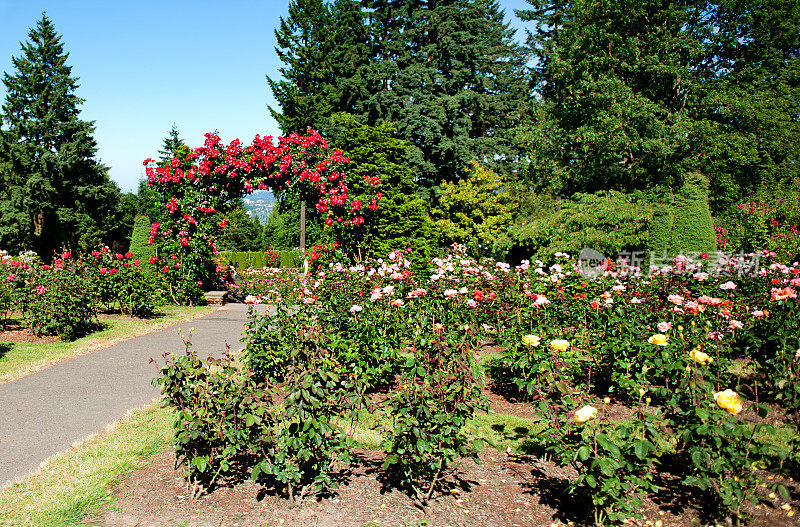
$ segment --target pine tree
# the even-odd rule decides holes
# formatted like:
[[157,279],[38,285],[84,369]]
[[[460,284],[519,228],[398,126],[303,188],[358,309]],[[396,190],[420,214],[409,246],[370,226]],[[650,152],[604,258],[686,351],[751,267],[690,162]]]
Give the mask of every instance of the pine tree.
[[46,259],[62,246],[85,250],[101,241],[110,244],[116,239],[127,238],[129,231],[120,234],[119,189],[109,178],[107,168],[95,159],[97,148],[93,137],[94,123],[79,119],[81,100],[75,93],[78,87],[77,78],[71,76],[71,66],[67,65],[68,55],[51,21],[45,14],[28,33],[29,40],[22,44],[22,56],[12,58],[15,74],[5,73],[3,79],[7,93],[2,108],[3,128],[0,132],[0,226],[0,245],[11,250],[32,249]]
[[344,237],[341,241],[344,247],[352,253],[379,258],[384,257],[393,250],[412,248],[411,259],[417,268],[425,268],[435,253],[437,244],[436,233],[433,229],[423,200],[415,194],[414,170],[408,164],[409,144],[396,136],[397,130],[387,121],[376,127],[359,124],[352,115],[341,113],[332,116],[332,122],[335,127],[336,146],[351,160],[347,169],[353,180],[351,191],[357,194],[370,188],[365,178],[377,177],[381,182],[379,189],[383,196],[373,213],[365,212],[367,219],[364,230],[359,232],[360,239]]
[[[332,47],[329,53],[332,69],[328,96],[332,113],[344,112],[355,113],[359,110],[359,103],[367,94],[366,81],[371,45],[365,22],[365,17],[359,0],[335,0],[330,8],[331,16]],[[320,131],[327,131],[327,123],[320,125]]]

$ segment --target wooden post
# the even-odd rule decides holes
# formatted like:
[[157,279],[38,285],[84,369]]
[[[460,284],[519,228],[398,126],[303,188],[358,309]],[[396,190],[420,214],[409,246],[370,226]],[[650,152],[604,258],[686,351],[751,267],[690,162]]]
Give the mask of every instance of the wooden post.
[[304,201],[301,201],[300,214],[300,248],[304,256],[303,267],[303,272],[306,276],[308,274],[309,262],[305,255],[306,246],[306,205]]
[[301,200],[300,215],[300,247],[301,251],[305,252],[306,236],[306,213],[305,202]]

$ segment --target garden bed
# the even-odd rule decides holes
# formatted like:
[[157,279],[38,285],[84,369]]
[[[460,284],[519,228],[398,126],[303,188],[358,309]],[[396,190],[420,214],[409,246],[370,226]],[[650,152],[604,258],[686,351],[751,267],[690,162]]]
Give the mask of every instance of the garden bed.
[[[234,526],[279,525],[303,527],[318,526],[358,526],[455,525],[464,527],[582,525],[590,509],[576,502],[563,491],[561,481],[570,475],[564,469],[532,457],[493,450],[483,451],[480,456],[482,463],[467,462],[445,480],[451,492],[436,495],[426,510],[419,509],[407,494],[385,479],[381,467],[384,454],[378,451],[356,450],[356,462],[348,469],[336,473],[341,485],[327,496],[312,496],[294,504],[283,496],[268,492],[249,480],[219,489],[195,501],[187,490],[182,467],[176,468],[175,455],[170,449],[152,458],[146,467],[131,474],[115,490],[108,505],[90,520],[90,524],[100,526]],[[643,507],[644,519],[629,521],[630,525],[655,525],[659,520],[664,527],[715,525],[703,512],[704,496],[686,488],[686,494],[663,493],[646,500]],[[765,489],[763,503],[748,510],[754,517],[747,525],[758,527],[788,527],[798,525],[798,515],[789,516],[781,507],[787,501],[767,498]],[[797,483],[785,480],[793,497],[792,510],[800,510],[800,488]]]

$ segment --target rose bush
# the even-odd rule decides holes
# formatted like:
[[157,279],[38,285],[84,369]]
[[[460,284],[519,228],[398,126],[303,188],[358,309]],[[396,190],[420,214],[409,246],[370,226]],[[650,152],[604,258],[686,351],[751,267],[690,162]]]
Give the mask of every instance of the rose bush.
[[[593,503],[598,521],[618,522],[637,513],[640,496],[656,489],[652,474],[656,465],[715,497],[720,514],[743,515],[741,504],[756,496],[752,466],[775,467],[799,459],[796,439],[784,448],[767,445],[760,438],[771,433],[769,424],[751,418],[772,411],[797,430],[799,309],[796,292],[800,285],[798,266],[775,263],[772,254],[679,258],[645,270],[622,262],[607,263],[590,277],[571,257],[560,252],[550,266],[538,261],[513,266],[488,259],[477,261],[457,245],[449,254],[433,259],[425,276],[412,271],[407,251],[395,251],[378,261],[349,262],[334,246],[309,275],[249,290],[255,300],[269,305],[273,317],[252,314],[244,352],[258,382],[286,382],[293,351],[313,344],[326,352],[334,375],[352,378],[353,396],[380,389],[388,391],[388,418],[393,424],[385,430],[386,448],[417,499],[424,501],[435,486],[439,469],[472,452],[458,433],[479,402],[471,396],[463,399],[462,413],[446,410],[449,387],[472,393],[476,373],[452,352],[439,359],[424,354],[440,349],[477,351],[481,343],[497,345],[501,352],[485,365],[493,380],[529,398],[552,425],[538,440],[557,462],[573,466],[579,477],[568,486]],[[633,420],[609,419],[603,408],[612,399],[633,409]],[[414,428],[432,430],[422,438],[429,452],[413,451]]]

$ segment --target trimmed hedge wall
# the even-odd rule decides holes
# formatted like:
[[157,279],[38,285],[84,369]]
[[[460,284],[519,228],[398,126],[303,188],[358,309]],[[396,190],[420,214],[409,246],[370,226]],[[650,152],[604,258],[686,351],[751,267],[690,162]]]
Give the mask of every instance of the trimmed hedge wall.
[[[220,254],[225,261],[238,264],[239,268],[245,269],[250,267],[257,268],[263,268],[267,266],[264,252],[240,252],[222,251]],[[281,250],[280,252],[280,267],[285,268],[295,268],[297,265],[294,258],[293,251],[289,250]]]

